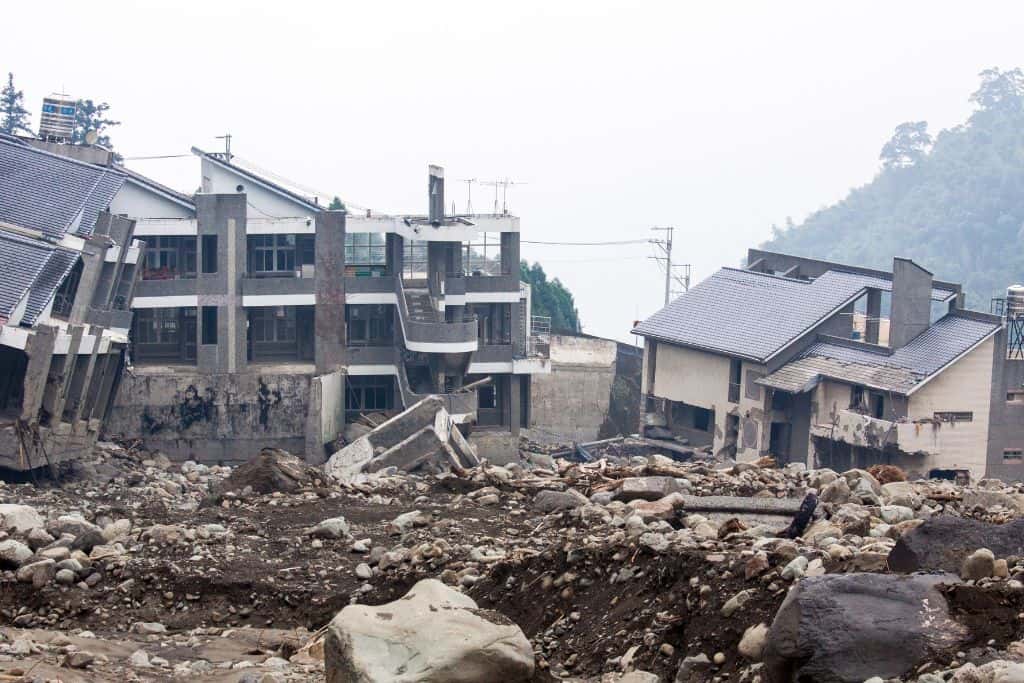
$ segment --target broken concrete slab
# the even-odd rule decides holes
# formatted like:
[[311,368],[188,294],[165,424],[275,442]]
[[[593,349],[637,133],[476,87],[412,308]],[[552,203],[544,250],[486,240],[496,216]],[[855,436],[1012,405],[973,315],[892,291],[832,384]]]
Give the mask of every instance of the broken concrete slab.
[[475,452],[459,431],[440,398],[429,396],[368,432],[332,455],[324,466],[326,473],[337,480],[348,480],[361,472],[372,472],[393,466],[405,471],[411,471],[431,460],[442,466],[475,467],[479,462]]
[[683,487],[672,476],[648,476],[644,477],[629,477],[622,480],[620,486],[612,498],[625,502],[637,499],[654,501],[672,493],[681,492]]

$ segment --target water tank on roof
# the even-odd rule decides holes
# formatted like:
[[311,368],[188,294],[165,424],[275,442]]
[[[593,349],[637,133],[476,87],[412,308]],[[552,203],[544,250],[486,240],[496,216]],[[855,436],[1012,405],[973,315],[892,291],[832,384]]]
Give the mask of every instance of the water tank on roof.
[[1024,285],[1016,284],[1008,287],[1006,294],[1006,313],[1007,317],[1024,317]]
[[44,98],[40,119],[40,125],[39,134],[42,139],[57,142],[70,142],[73,134],[77,107],[77,101],[66,94],[54,94]]

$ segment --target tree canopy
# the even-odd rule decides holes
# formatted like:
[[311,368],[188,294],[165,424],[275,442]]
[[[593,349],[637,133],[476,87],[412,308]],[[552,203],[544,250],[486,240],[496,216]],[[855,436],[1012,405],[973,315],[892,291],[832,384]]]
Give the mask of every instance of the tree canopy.
[[107,113],[111,107],[107,102],[97,103],[90,99],[77,101],[75,124],[72,137],[73,144],[84,144],[86,133],[91,130],[95,131],[98,137],[96,143],[110,149],[112,145],[109,135],[105,131],[122,123],[108,118]]
[[580,325],[572,294],[557,278],[549,281],[545,272],[539,263],[534,263],[531,267],[524,259],[520,268],[520,279],[531,286],[531,295],[532,315],[551,316],[551,331],[575,333],[580,331]]
[[773,238],[763,246],[772,250],[878,268],[889,268],[894,256],[910,257],[933,272],[938,279],[963,283],[970,307],[987,310],[990,297],[1002,295],[1008,285],[1024,281],[1024,249],[1019,248],[1024,236],[1024,74],[1020,69],[1002,70],[995,68],[980,73],[981,86],[969,98],[976,108],[965,123],[940,132],[932,141],[924,121],[902,123],[882,150],[880,171],[870,183],[850,191],[846,198],[809,216],[802,224],[773,229]]
[[22,91],[15,88],[13,80],[13,73],[9,72],[7,83],[0,91],[0,131],[10,135],[14,135],[19,133],[32,134],[30,126],[30,116],[28,111],[24,106],[24,96]]

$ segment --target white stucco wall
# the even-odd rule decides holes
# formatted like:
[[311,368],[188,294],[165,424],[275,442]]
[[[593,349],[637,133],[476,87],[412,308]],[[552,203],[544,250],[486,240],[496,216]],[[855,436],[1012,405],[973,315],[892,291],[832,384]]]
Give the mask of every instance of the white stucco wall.
[[927,458],[927,468],[969,469],[973,481],[985,476],[990,406],[994,338],[990,338],[949,367],[910,396],[908,407],[908,421],[933,418],[935,412],[952,412],[969,411],[973,413],[972,422],[944,423],[934,429],[930,426],[900,425],[899,432],[901,450],[913,449],[916,440],[920,440],[923,448],[933,442],[939,453]]
[[202,165],[202,188],[204,193],[213,194],[234,194],[238,192],[237,188],[240,184],[247,197],[248,207],[247,212],[250,218],[271,218],[312,217],[313,211],[299,203],[271,190],[265,188],[255,181],[247,177],[239,175],[204,158]]
[[194,218],[194,212],[182,205],[161,195],[138,186],[131,182],[125,182],[114,198],[110,205],[111,213],[125,215],[130,218],[136,219],[147,218]]

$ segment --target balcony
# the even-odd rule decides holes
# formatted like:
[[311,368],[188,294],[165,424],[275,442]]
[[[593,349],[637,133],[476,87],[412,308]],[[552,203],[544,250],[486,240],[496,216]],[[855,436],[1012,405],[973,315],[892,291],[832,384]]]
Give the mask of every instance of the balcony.
[[877,449],[882,449],[888,446],[898,446],[902,423],[874,418],[852,410],[840,410],[832,423],[811,425],[811,435],[855,446]]
[[449,322],[440,319],[430,300],[429,292],[425,289],[405,289],[401,278],[395,278],[395,287],[400,325],[406,348],[411,351],[431,353],[466,353],[476,351],[478,347],[478,323],[475,316],[463,316],[460,320]]

